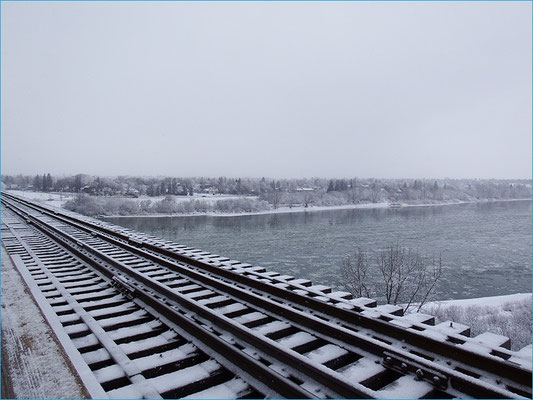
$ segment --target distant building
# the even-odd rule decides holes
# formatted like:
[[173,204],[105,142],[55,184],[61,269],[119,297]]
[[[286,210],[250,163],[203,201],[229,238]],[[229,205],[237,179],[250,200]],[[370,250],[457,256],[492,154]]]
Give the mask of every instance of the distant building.
[[209,194],[209,195],[213,195],[218,194],[218,189],[213,187],[207,187],[202,189],[202,193]]

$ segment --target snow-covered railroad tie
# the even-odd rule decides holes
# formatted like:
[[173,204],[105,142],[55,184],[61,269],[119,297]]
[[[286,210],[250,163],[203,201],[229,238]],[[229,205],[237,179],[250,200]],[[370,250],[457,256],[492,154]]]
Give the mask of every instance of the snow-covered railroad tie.
[[92,385],[99,386],[107,396],[124,398],[205,396],[212,397],[385,398],[396,397],[421,398],[526,398],[531,397],[531,359],[523,352],[513,352],[505,348],[507,340],[489,335],[473,338],[465,336],[466,331],[434,326],[431,316],[401,316],[397,309],[377,306],[370,299],[353,299],[348,295],[304,280],[282,275],[205,252],[162,240],[71,213],[55,210],[2,193],[2,241],[28,284],[42,293],[42,298],[72,342],[79,360],[93,372]]

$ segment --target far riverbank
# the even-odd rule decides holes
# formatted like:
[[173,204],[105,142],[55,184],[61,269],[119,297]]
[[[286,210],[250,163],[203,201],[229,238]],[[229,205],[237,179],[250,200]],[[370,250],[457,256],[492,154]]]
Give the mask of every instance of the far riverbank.
[[386,202],[353,204],[334,206],[319,206],[315,207],[311,206],[307,207],[300,206],[290,207],[280,207],[276,209],[257,211],[233,213],[202,212],[176,213],[167,214],[163,213],[143,214],[119,215],[109,215],[101,216],[101,218],[154,217],[182,217],[201,216],[224,217],[234,217],[260,215],[297,213],[315,212],[333,210],[370,209],[390,209],[420,207],[437,207],[453,205],[470,204],[481,204],[507,202],[515,202],[532,201],[532,199],[500,199],[498,200],[459,201],[431,203],[423,203],[415,204],[403,203],[398,207],[391,207],[390,203]]
[[[172,196],[170,201],[180,206],[181,212],[158,212],[142,211],[142,202],[149,202],[152,206],[165,200],[166,196],[150,197],[143,196],[136,198],[127,197],[87,196],[94,203],[94,207],[82,206],[78,212],[100,218],[149,217],[189,217],[198,216],[231,217],[277,214],[302,213],[336,210],[367,209],[379,209],[417,207],[437,207],[450,205],[488,203],[526,201],[531,201],[531,199],[489,199],[465,200],[451,199],[447,201],[408,201],[393,203],[386,201],[382,202],[316,206],[311,204],[306,207],[302,205],[282,206],[275,208],[253,196],[223,195],[216,195],[207,197],[203,195],[196,195],[188,197]],[[50,193],[10,190],[9,192],[27,199],[42,202],[47,205],[62,208],[69,201],[76,199],[77,193]],[[230,204],[229,209],[235,209],[235,211],[212,211],[217,202],[229,202],[237,203],[242,202],[246,204]],[[203,204],[198,212],[195,207],[190,207],[191,203],[196,204]],[[86,213],[87,209],[91,209],[91,213]],[[111,202],[112,207],[108,207]]]

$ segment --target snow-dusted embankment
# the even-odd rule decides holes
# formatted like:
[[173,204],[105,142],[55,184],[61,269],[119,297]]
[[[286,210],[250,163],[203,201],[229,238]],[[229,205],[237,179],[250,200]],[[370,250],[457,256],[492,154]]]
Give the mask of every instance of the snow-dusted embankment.
[[437,323],[448,320],[469,326],[471,330],[472,337],[487,331],[509,337],[511,341],[512,350],[518,350],[532,343],[532,293],[519,293],[518,294],[470,299],[452,300],[433,302],[424,305],[421,311],[424,313],[434,315]]
[[[182,217],[202,215],[232,217],[250,215],[277,214],[311,212],[331,210],[390,208],[390,203],[386,201],[371,203],[316,205],[311,204],[308,208],[300,204],[292,206],[282,205],[276,208],[271,204],[256,196],[234,195],[209,195],[196,194],[192,196],[160,196],[154,197],[142,196],[138,198],[115,196],[111,197],[99,196],[88,196],[74,204],[68,204],[67,209],[89,216],[122,217]],[[49,193],[12,190],[8,193],[34,201],[39,201],[46,205],[61,208],[70,200],[74,201],[77,197],[77,193]],[[490,202],[524,201],[526,199],[509,199],[491,200],[463,201],[450,199],[442,202],[410,202],[402,203],[400,207],[429,207]]]

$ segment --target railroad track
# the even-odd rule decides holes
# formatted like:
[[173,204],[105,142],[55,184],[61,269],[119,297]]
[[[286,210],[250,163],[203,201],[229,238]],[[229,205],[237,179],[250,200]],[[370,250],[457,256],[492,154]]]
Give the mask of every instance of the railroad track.
[[531,348],[515,352],[509,350],[506,338],[488,334],[469,339],[468,328],[458,324],[434,326],[434,317],[418,314],[402,316],[399,308],[377,306],[371,299],[354,299],[345,292],[332,292],[326,287],[176,244],[67,212],[49,208],[2,192],[2,242],[50,321],[56,322],[56,333],[65,331],[69,356],[77,361],[76,368],[85,372],[86,382],[95,397],[130,398],[220,397],[239,398],[277,397],[302,398],[531,398]]

